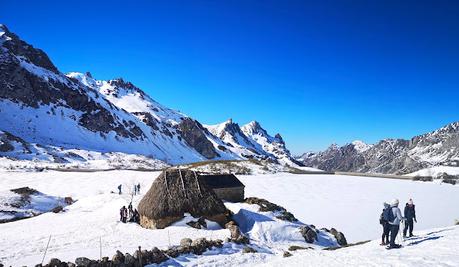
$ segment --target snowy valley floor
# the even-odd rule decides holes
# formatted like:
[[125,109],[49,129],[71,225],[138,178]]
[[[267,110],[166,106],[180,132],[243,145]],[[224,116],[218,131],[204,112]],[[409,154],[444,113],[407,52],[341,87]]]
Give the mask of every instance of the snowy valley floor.
[[[331,251],[316,250],[296,251],[291,258],[283,258],[282,253],[290,245],[279,240],[275,240],[276,236],[264,235],[262,229],[251,236],[259,239],[261,253],[241,254],[238,247],[227,246],[218,251],[211,251],[202,256],[187,256],[168,263],[175,265],[192,265],[225,266],[266,264],[277,266],[322,266],[326,265],[335,266],[351,265],[362,266],[459,266],[459,253],[457,245],[459,238],[459,227],[450,227],[459,216],[459,186],[398,180],[332,175],[299,175],[279,173],[270,175],[238,176],[246,186],[246,195],[265,198],[288,209],[302,222],[328,228],[334,227],[343,232],[349,241],[376,240],[363,245]],[[95,259],[99,258],[101,242],[103,256],[112,256],[116,250],[132,253],[139,245],[150,250],[153,246],[164,247],[178,244],[183,237],[197,238],[202,237],[223,239],[229,235],[228,230],[196,230],[181,226],[175,226],[162,230],[146,230],[134,224],[123,224],[118,222],[119,207],[129,204],[130,198],[126,191],[140,181],[142,194],[148,189],[159,172],[116,171],[89,173],[68,173],[51,171],[38,173],[16,172],[0,172],[0,191],[27,186],[49,195],[64,197],[69,196],[78,201],[66,208],[66,212],[57,214],[49,213],[32,218],[0,225],[0,262],[8,266],[34,265],[40,263],[50,235],[51,239],[45,262],[53,257],[71,261],[81,256]],[[378,221],[383,201],[389,201],[394,198],[399,198],[402,204],[409,198],[413,198],[416,205],[419,223],[415,225],[415,234],[419,235],[417,239],[406,241],[404,249],[388,251],[379,246],[380,228]],[[112,193],[122,183],[126,194],[120,195]],[[136,196],[133,202],[136,207],[142,196]],[[263,252],[262,246],[270,247],[270,251]]]

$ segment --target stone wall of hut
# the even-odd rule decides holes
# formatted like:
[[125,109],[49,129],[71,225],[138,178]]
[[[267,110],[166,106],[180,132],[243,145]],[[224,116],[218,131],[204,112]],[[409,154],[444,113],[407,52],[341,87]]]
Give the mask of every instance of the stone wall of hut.
[[220,199],[232,202],[242,202],[244,199],[244,187],[234,187],[230,188],[214,188],[213,190]]

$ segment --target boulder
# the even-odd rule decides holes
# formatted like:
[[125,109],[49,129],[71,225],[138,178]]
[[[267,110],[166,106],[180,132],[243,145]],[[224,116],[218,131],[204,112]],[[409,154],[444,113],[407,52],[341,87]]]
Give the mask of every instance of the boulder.
[[59,267],[61,266],[61,262],[60,260],[56,258],[52,258],[48,264],[49,267]]
[[63,211],[63,207],[59,205],[60,206],[57,206],[51,210],[53,213],[58,213]]
[[291,252],[286,251],[285,252],[284,250],[283,257],[289,257],[293,255],[290,253]]
[[127,253],[126,252],[124,262],[125,266],[129,267],[133,267],[135,265],[136,261],[136,260],[131,254]]
[[167,260],[168,259],[166,255],[160,250],[156,247],[154,247],[151,252],[151,262],[154,263],[158,264]]
[[196,229],[201,229],[201,224],[197,221],[191,221],[186,223],[187,225]]
[[205,218],[201,217],[198,219],[198,222],[203,228],[207,228],[207,224],[205,220]]
[[79,267],[89,267],[91,264],[91,260],[85,257],[77,257],[75,261],[75,265]]
[[255,253],[258,251],[253,248],[248,246],[247,246],[243,248],[242,253]]
[[348,245],[347,241],[343,233],[336,230],[335,228],[331,228],[330,231],[331,234],[336,238],[337,242],[340,246],[344,246]]
[[247,244],[249,243],[249,239],[244,235],[242,233],[237,225],[233,224],[226,224],[227,228],[230,232],[230,241],[240,244]]
[[302,250],[309,249],[313,249],[310,247],[305,247],[293,245],[289,247],[288,250],[291,251]]
[[117,250],[115,255],[113,256],[112,261],[114,265],[115,265],[119,264],[118,265],[123,263],[124,265],[124,262],[125,258],[123,253]]
[[208,244],[207,240],[204,238],[198,238],[193,241],[191,247],[192,245],[193,252],[198,255],[201,255],[203,252],[207,250]]
[[317,234],[314,228],[313,228],[309,226],[305,225],[300,228],[300,232],[303,237],[307,243],[312,243],[316,241],[317,241]]
[[74,199],[73,201],[72,197],[66,197],[65,196],[64,201],[67,205],[70,205],[74,203]]
[[180,242],[180,246],[184,247],[188,247],[191,246],[193,241],[191,240],[193,239],[187,238],[183,238]]

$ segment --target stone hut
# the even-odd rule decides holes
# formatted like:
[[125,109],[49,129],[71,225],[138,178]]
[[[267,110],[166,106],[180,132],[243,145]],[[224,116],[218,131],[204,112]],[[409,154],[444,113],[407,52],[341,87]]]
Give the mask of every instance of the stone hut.
[[240,202],[244,200],[244,189],[245,187],[239,179],[235,175],[231,174],[219,174],[217,175],[200,175],[200,179],[210,187],[216,194],[220,199],[225,200],[231,202]]
[[142,227],[153,229],[162,229],[183,218],[185,213],[189,213],[194,217],[201,217],[218,223],[223,226],[227,221],[228,211],[221,200],[216,194],[199,176],[196,172],[190,170],[180,169],[169,169],[162,172],[156,179],[149,190],[142,199],[138,205],[138,209],[140,216],[140,223]]

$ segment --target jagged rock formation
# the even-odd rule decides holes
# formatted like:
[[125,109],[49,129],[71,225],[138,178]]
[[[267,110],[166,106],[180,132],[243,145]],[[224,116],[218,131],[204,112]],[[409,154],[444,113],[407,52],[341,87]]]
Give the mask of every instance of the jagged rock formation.
[[367,145],[360,142],[354,142],[340,147],[336,145],[331,146],[323,152],[315,153],[305,153],[300,159],[304,165],[318,168],[328,171],[338,171],[361,172],[393,174],[404,174],[411,173],[424,168],[439,165],[446,164],[459,158],[459,122],[455,122],[447,125],[435,131],[414,137],[409,140],[399,139],[384,139],[374,145]]
[[275,137],[270,136],[265,129],[264,130],[257,121],[253,121],[241,127],[230,119],[220,124],[205,126],[211,133],[218,137],[227,145],[229,150],[243,157],[259,159],[295,166],[300,164],[292,157],[283,140],[280,134],[276,134]]

